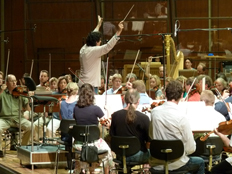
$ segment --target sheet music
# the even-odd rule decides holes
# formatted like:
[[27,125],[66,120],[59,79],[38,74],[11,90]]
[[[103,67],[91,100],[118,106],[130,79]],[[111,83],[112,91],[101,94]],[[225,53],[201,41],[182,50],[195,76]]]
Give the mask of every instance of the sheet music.
[[212,124],[210,122],[209,117],[206,117],[207,113],[206,112],[205,104],[206,103],[198,101],[200,102],[179,102],[178,106],[180,107],[181,114],[184,114],[188,118],[191,128],[192,131],[195,132],[203,132],[212,131],[214,128]]

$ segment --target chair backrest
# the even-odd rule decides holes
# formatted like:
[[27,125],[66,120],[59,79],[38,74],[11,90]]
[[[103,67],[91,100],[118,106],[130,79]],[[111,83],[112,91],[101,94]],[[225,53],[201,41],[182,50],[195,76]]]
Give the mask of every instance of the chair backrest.
[[[72,129],[69,130],[69,134],[77,141],[81,142],[85,142],[86,136],[88,136],[88,142],[92,142],[99,139],[100,137],[100,131],[98,126],[96,125],[74,125]],[[89,132],[87,135],[88,130]]]
[[115,154],[122,156],[123,156],[123,152],[121,147],[120,149],[119,146],[126,145],[130,146],[125,150],[125,153],[126,157],[131,156],[135,154],[140,150],[141,146],[140,142],[138,138],[134,136],[127,137],[117,136],[112,136],[111,139],[111,150],[115,152]]
[[[174,140],[152,140],[150,144],[150,152],[151,156],[157,159],[162,160],[168,161],[177,159],[181,157],[183,155],[184,151],[184,146],[182,141],[178,139]],[[160,152],[165,149],[172,149],[172,152],[170,153],[166,153]]]
[[62,119],[60,123],[60,130],[61,132],[66,134],[67,133],[69,132],[69,127],[75,125],[76,125],[76,123],[75,119]]
[[217,146],[213,149],[212,150],[212,155],[220,155],[223,149],[224,144],[221,139],[221,138],[217,136],[212,136],[214,137],[207,137],[209,138],[205,141],[200,141],[200,139],[197,139],[196,141],[196,145],[197,147],[195,152],[194,155],[198,155],[209,156],[210,154],[210,152],[208,148],[207,149],[207,145],[213,145]]

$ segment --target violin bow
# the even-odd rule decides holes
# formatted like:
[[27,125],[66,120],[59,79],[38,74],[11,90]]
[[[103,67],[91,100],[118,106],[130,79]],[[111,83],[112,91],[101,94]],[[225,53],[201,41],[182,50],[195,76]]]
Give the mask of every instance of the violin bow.
[[105,78],[105,106],[107,103],[107,91],[108,77],[108,69],[109,57],[107,57],[106,71],[105,75],[106,73]]
[[51,77],[51,53],[49,53],[49,80]]
[[32,59],[31,67],[30,72],[30,78],[32,75],[33,66],[34,62],[34,59]]
[[183,101],[188,101],[186,99],[188,99],[188,95],[192,88],[196,80],[196,79],[195,77],[187,93],[185,100]]
[[130,13],[134,6],[134,3],[128,12],[125,17],[122,21],[124,22]]
[[128,79],[128,83],[130,81],[131,75],[133,71],[138,57],[140,52],[140,50],[138,50],[134,63],[129,77]]
[[76,75],[74,76],[78,79],[84,84],[84,83],[76,74],[69,66],[68,70],[74,75]]
[[10,54],[10,49],[8,49],[7,63],[6,69],[5,80],[5,85],[6,83],[6,82],[8,71],[9,60]]
[[215,86],[215,90],[217,94],[225,105],[230,116],[232,115],[230,106],[226,103],[221,94]]

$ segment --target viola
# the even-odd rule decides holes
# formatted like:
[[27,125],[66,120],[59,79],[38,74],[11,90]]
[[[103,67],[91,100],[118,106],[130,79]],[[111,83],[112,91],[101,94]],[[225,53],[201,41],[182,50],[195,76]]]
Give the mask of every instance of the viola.
[[[230,135],[232,132],[232,120],[228,120],[230,121],[226,121],[219,123],[219,125],[217,129],[218,131],[219,132],[225,135]],[[210,135],[211,134],[215,132],[213,131],[210,132],[200,138],[201,141],[205,141]]]
[[47,87],[49,87],[49,81],[45,81],[47,82],[44,82],[42,86]]

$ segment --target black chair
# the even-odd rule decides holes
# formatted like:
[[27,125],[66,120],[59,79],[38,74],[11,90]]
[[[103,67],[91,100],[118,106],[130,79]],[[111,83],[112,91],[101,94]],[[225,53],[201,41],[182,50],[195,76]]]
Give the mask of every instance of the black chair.
[[221,160],[221,154],[223,150],[224,143],[222,141],[220,137],[216,136],[211,136],[213,137],[207,137],[209,138],[205,141],[200,141],[200,138],[196,139],[196,146],[197,144],[196,151],[191,155],[194,156],[199,156],[203,158],[206,165],[206,170],[210,172],[214,164],[216,164],[220,162]]
[[119,171],[125,173],[131,173],[132,171],[132,169],[131,168],[137,165],[141,165],[141,163],[137,162],[127,162],[125,158],[131,156],[135,154],[139,151],[141,147],[140,142],[138,138],[134,136],[127,137],[117,136],[112,136],[111,139],[111,150],[116,153],[117,158],[113,160],[115,161],[114,162],[119,164],[120,168],[113,169],[110,171],[114,170]]
[[[73,119],[62,119],[60,123],[61,139],[59,140],[57,140],[58,146],[58,148],[56,152],[55,167],[55,173],[57,173],[58,166],[59,160],[59,156],[62,149],[66,154],[67,156],[67,162],[68,166],[67,167],[71,172],[72,168],[72,138],[70,134],[69,136],[69,130],[70,126],[76,125],[76,121]],[[65,149],[61,148],[64,146],[65,146]]]
[[[5,136],[5,147],[3,147],[4,149],[4,154],[6,154],[6,149],[9,144],[10,146],[10,150],[16,150],[16,149],[19,144],[16,137],[19,133],[19,128],[17,127],[11,127],[7,129],[4,134]],[[6,143],[8,139],[9,141],[10,139],[10,143],[8,144]]]
[[[188,171],[169,171],[168,167],[168,163],[171,161],[174,162],[172,161],[176,160],[182,156],[184,152],[184,146],[182,141],[180,140],[152,140],[150,144],[150,152],[151,156],[157,159],[165,161],[164,162],[164,166],[165,174],[169,174],[167,173],[174,174],[179,174],[188,173]],[[164,171],[156,170],[155,170],[152,168],[150,168],[150,172],[153,173],[164,173]]]
[[[98,126],[96,125],[75,125],[69,130],[69,134],[73,137],[75,141],[80,142],[81,142],[83,145],[88,138],[88,143],[92,143],[100,138],[100,131]],[[100,155],[104,154],[108,152],[107,150],[98,150],[98,155]],[[79,154],[82,152],[77,150],[76,149],[75,153]],[[104,161],[103,163],[103,169],[104,167]],[[88,133],[87,131],[88,129]]]

